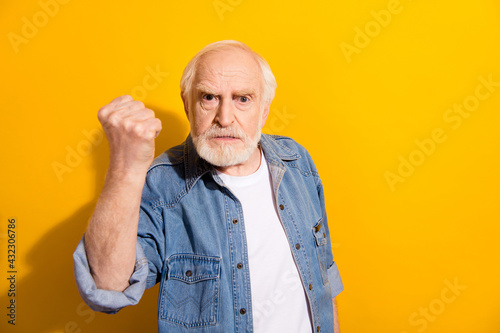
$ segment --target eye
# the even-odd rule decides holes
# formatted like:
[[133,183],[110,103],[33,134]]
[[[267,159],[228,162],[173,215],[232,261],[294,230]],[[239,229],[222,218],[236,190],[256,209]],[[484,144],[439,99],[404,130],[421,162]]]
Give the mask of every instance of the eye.
[[247,103],[249,100],[249,98],[245,96],[241,96],[240,98],[239,96],[239,101],[243,103]]
[[211,94],[205,94],[204,96],[203,94],[203,99],[208,100],[206,101],[211,101],[215,99],[215,96]]

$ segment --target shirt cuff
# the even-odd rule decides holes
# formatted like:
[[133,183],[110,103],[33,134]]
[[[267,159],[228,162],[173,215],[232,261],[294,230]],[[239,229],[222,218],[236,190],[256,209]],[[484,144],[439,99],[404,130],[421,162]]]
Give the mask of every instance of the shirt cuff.
[[340,292],[344,290],[344,287],[338,270],[337,266],[335,262],[333,262],[331,266],[327,270],[329,282],[331,289],[332,294],[332,298],[336,297]]
[[92,276],[88,264],[84,242],[84,237],[82,237],[73,255],[74,263],[73,270],[78,290],[82,298],[89,307],[93,310],[111,314],[117,313],[121,309],[126,306],[137,304],[142,296],[146,287],[146,282],[148,274],[148,261],[144,254],[142,247],[137,241],[136,245],[136,261],[133,273],[129,280],[129,286],[123,292],[110,290],[98,289]]

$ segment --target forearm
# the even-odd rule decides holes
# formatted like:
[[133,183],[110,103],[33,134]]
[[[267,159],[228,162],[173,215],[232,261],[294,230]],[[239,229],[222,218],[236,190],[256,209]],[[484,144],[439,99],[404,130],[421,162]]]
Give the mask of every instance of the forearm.
[[339,325],[338,316],[336,300],[336,298],[332,298],[333,305],[333,309],[334,325],[334,333],[340,333],[340,329]]
[[145,175],[126,175],[122,173],[110,171],[106,177],[106,181],[91,218],[85,236],[85,246],[90,269],[96,284],[99,289],[123,291],[129,285],[128,281],[134,270],[136,253],[137,232],[141,197]]

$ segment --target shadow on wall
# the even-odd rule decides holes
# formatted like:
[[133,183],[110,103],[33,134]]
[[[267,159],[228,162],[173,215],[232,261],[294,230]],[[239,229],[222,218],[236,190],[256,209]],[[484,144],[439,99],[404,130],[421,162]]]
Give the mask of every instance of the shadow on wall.
[[[21,301],[17,308],[15,332],[65,332],[69,333],[88,332],[133,332],[137,331],[150,332],[157,332],[157,308],[158,286],[146,291],[140,303],[136,306],[123,309],[116,315],[109,315],[93,312],[81,299],[77,290],[72,271],[73,265],[72,254],[83,234],[103,185],[108,162],[109,151],[106,139],[94,149],[92,155],[95,172],[95,195],[93,200],[80,208],[71,216],[45,235],[42,239],[35,244],[28,254],[28,267],[32,268],[32,272],[28,275],[21,278],[17,288],[20,294]],[[189,126],[186,119],[181,119],[173,112],[161,110],[153,105],[146,106],[156,111],[156,115],[162,122],[163,129],[156,141],[156,156],[170,147],[184,141],[189,131]],[[7,295],[2,295],[0,304],[8,304]]]

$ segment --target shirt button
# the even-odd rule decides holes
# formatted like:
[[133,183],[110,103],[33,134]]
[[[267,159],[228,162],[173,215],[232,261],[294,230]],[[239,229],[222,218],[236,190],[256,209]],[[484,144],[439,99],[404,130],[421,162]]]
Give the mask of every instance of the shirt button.
[[240,309],[240,314],[244,315],[246,312],[247,311],[243,308]]
[[279,210],[284,210],[284,205],[282,204],[280,204],[279,208],[281,209]]
[[295,245],[296,249],[300,249],[300,244],[298,243]]
[[242,263],[238,263],[237,266],[238,269],[240,269],[244,266],[243,265]]
[[312,290],[312,284],[309,284],[309,290]]
[[232,224],[237,224],[238,222],[237,218],[236,220],[235,218],[232,222],[234,223]]
[[191,270],[187,270],[185,274],[185,275],[189,277],[192,276],[192,271]]
[[320,326],[317,326],[316,331],[319,332],[320,330]]

